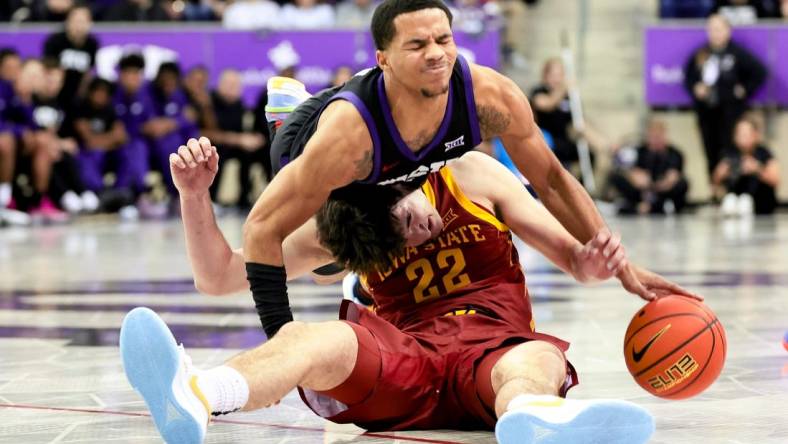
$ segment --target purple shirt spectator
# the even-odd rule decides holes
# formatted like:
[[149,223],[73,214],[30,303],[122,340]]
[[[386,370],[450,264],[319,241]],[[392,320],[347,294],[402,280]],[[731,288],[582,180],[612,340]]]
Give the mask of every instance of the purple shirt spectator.
[[119,86],[113,99],[115,112],[119,118],[123,123],[130,138],[137,139],[143,137],[142,128],[146,122],[155,116],[153,101],[147,92],[147,88],[141,88],[137,92],[129,93]]

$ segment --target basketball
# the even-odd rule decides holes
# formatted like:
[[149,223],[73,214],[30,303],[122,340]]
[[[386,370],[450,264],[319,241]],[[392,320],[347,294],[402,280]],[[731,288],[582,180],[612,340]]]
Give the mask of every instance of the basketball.
[[637,312],[631,321],[625,335],[624,352],[627,368],[638,384],[651,394],[665,399],[685,399],[701,393],[717,379],[724,365],[726,354],[726,336],[722,325],[713,312],[702,302],[679,296],[666,296],[650,302]]

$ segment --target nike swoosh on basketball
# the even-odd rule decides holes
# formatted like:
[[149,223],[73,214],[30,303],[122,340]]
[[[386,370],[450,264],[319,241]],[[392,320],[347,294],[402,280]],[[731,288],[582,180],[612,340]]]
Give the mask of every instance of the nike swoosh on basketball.
[[633,344],[632,356],[634,361],[637,363],[641,360],[646,352],[656,341],[662,335],[671,327],[671,324],[668,324],[651,338],[648,342],[640,351],[636,351]]

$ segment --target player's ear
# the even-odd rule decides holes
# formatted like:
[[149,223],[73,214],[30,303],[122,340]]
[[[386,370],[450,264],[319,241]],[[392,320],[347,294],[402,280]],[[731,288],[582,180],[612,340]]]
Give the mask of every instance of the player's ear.
[[388,69],[389,65],[388,66],[388,61],[386,55],[384,51],[378,50],[376,50],[376,62],[379,67],[384,71]]

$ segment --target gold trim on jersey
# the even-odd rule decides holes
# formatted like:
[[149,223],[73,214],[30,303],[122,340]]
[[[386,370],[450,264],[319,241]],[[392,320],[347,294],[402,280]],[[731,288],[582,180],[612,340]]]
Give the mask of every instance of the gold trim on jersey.
[[505,232],[509,231],[509,227],[489,212],[483,209],[469,199],[462,191],[454,179],[449,167],[444,167],[439,171],[449,191],[458,203],[467,211],[474,216],[494,226],[500,231]]

